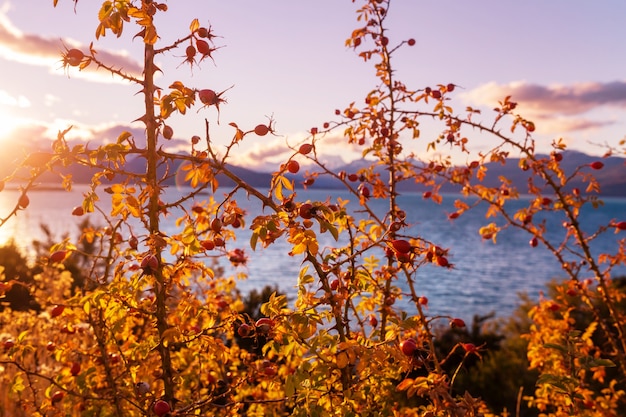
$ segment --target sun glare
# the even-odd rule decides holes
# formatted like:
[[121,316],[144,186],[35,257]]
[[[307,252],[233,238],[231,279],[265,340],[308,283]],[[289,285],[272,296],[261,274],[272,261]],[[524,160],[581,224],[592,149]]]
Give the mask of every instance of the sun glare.
[[9,139],[12,133],[20,124],[20,120],[16,118],[13,114],[3,109],[0,109],[0,141],[4,141]]

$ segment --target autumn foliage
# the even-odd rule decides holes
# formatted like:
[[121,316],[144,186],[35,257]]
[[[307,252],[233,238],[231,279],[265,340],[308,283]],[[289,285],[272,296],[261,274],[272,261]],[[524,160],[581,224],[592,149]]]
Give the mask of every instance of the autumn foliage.
[[[553,416],[610,416],[626,408],[626,349],[624,292],[612,284],[611,268],[626,262],[624,237],[614,252],[593,255],[594,238],[603,233],[624,233],[624,219],[616,219],[594,231],[584,230],[578,219],[582,206],[600,204],[600,190],[592,175],[601,163],[564,173],[559,156],[566,144],[555,140],[551,158],[535,155],[534,123],[522,116],[513,97],[504,97],[489,116],[470,108],[457,113],[452,106],[457,85],[444,81],[434,86],[407,86],[394,76],[394,53],[415,44],[414,39],[395,40],[385,21],[391,0],[361,1],[356,12],[359,25],[345,43],[374,68],[379,85],[319,124],[303,143],[288,144],[293,154],[276,170],[266,190],[252,187],[230,170],[228,162],[235,146],[250,136],[274,134],[274,125],[252,121],[228,121],[234,132],[228,145],[219,149],[211,139],[210,120],[216,120],[228,94],[209,85],[188,86],[179,81],[158,86],[156,57],[176,50],[182,56],[180,70],[219,58],[212,27],[203,27],[195,17],[173,44],[161,45],[155,18],[177,4],[130,1],[102,2],[95,38],[130,30],[145,42],[144,78],[138,79],[101,61],[93,44],[89,50],[68,49],[60,59],[69,71],[96,66],[132,83],[145,100],[139,121],[146,127],[143,138],[123,132],[115,142],[94,149],[69,145],[62,130],[49,150],[27,157],[20,169],[28,169],[28,179],[13,174],[3,181],[19,183],[22,193],[11,215],[28,208],[28,194],[40,175],[75,163],[95,169],[90,188],[75,216],[101,216],[103,227],[86,226],[77,242],[67,239],[52,245],[29,289],[42,311],[4,309],[0,314],[0,377],[1,415],[23,416],[88,415],[108,416],[275,415],[314,416],[454,416],[503,415],[508,411],[490,410],[482,399],[456,390],[455,383],[466,362],[490,354],[483,347],[460,341],[444,352],[436,346],[436,328],[464,328],[467,324],[458,317],[430,317],[420,286],[422,267],[453,268],[453,248],[442,247],[428,236],[412,234],[399,198],[402,183],[417,183],[428,190],[423,196],[440,203],[443,184],[456,184],[461,192],[450,221],[479,205],[488,206],[486,224],[476,232],[493,242],[504,227],[528,234],[533,246],[544,245],[561,263],[565,280],[553,298],[542,298],[529,313],[532,324],[526,337],[529,365],[539,373],[535,391],[520,396],[518,408]],[[220,258],[241,266],[260,248],[286,241],[289,255],[302,264],[299,276],[285,277],[297,283],[297,300],[274,293],[262,307],[260,318],[246,312],[234,278],[226,276],[213,260]],[[361,148],[370,165],[356,172],[333,172],[316,155],[332,133]],[[317,168],[307,170],[307,187],[321,176],[332,177],[350,193],[356,209],[345,200],[304,201],[289,174],[299,172],[305,160]],[[207,122],[190,141],[187,154],[169,153],[161,146],[175,132],[174,114],[184,115],[191,109],[205,113]],[[489,161],[505,164],[510,156],[520,157],[519,168],[533,175],[526,190],[515,189],[505,177],[496,188],[484,185]],[[423,162],[406,149],[411,141],[426,141],[428,148],[459,150],[467,155],[467,164],[457,166],[444,157]],[[564,214],[566,233],[562,241],[550,241],[538,215],[546,211]],[[181,164],[191,194],[171,201],[165,183],[173,166]],[[234,197],[242,190],[266,210],[251,219]],[[66,267],[67,259],[80,256],[88,261],[80,287]],[[164,233],[163,217],[174,208],[182,210],[177,233]],[[495,146],[478,154],[471,151],[470,142],[487,134]],[[145,157],[145,172],[135,173],[125,170],[127,157]],[[432,140],[420,137],[421,124],[437,122],[441,134]],[[531,196],[527,205],[512,212],[506,203],[524,193]],[[250,242],[238,242],[236,232],[243,227],[252,231]],[[386,213],[375,212],[372,201],[386,201]],[[571,188],[570,182],[583,177],[588,189]],[[218,183],[221,174],[236,184],[228,189]],[[103,199],[110,200],[111,212],[99,209]],[[451,369],[450,358],[461,356],[460,363]],[[71,178],[61,177],[64,187],[71,189]],[[2,281],[0,296],[13,282]]]

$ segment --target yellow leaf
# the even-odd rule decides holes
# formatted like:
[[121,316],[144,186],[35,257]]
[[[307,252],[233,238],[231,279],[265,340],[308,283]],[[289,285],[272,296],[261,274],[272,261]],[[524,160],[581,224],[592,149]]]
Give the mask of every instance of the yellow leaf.
[[339,369],[343,369],[347,367],[349,364],[349,360],[348,356],[346,352],[339,352],[336,356],[336,362]]
[[20,333],[17,338],[17,341],[20,342],[24,341],[24,340],[28,333],[28,330],[25,330]]
[[130,132],[126,131],[124,131],[118,136],[117,143],[120,144],[129,139],[132,135]]
[[190,30],[191,32],[195,32],[199,29],[200,25],[198,19],[194,19],[191,23],[190,26]]
[[141,215],[141,208],[138,201],[134,196],[131,195],[126,198],[126,206],[128,210],[133,217],[139,218]]
[[282,201],[284,199],[282,191],[282,185],[279,181],[279,183],[277,183],[275,189],[274,188],[274,193],[276,197],[279,201]]
[[13,381],[13,383],[11,387],[11,391],[15,393],[19,393],[25,389],[23,378],[18,374]]
[[146,33],[144,37],[144,43],[148,44],[153,45],[155,44],[158,38],[157,31],[156,33],[156,29],[154,26],[150,26],[146,28]]
[[291,191],[293,191],[293,184],[290,180],[283,176],[282,175],[279,179],[285,188]]
[[174,342],[180,335],[180,333],[177,328],[171,328],[163,332],[162,339],[164,345],[167,346],[170,342]]
[[123,197],[121,194],[114,194],[112,197],[111,202],[112,200],[111,216],[114,217],[118,215],[124,210]]
[[598,325],[598,323],[594,321],[587,328],[582,336],[582,340],[585,341],[591,340],[591,338],[596,329]]

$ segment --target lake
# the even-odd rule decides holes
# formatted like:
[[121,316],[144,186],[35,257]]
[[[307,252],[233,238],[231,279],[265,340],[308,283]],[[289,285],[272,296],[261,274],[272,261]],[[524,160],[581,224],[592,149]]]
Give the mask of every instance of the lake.
[[[411,234],[421,236],[443,247],[451,248],[449,260],[455,265],[453,269],[426,266],[419,269],[417,284],[418,291],[429,299],[428,313],[432,315],[450,315],[470,319],[475,314],[486,314],[494,311],[498,317],[507,317],[519,304],[519,293],[524,292],[535,300],[550,280],[564,277],[559,264],[552,254],[541,247],[531,248],[528,243],[531,235],[519,230],[509,229],[498,234],[498,244],[482,240],[478,233],[480,227],[492,221],[484,218],[484,209],[475,209],[450,222],[446,213],[454,211],[452,204],[457,195],[445,195],[442,205],[421,198],[421,193],[400,196],[399,204],[407,210],[407,222],[412,225]],[[32,240],[43,238],[40,224],[47,224],[57,238],[68,233],[75,235],[78,230],[75,224],[79,218],[71,215],[72,208],[82,203],[82,193],[88,187],[77,184],[72,192],[42,190],[29,193],[31,205],[0,228],[0,244],[12,239],[21,247],[27,250]],[[238,245],[251,254],[246,268],[249,278],[239,283],[243,294],[253,288],[261,288],[267,284],[275,285],[289,295],[294,295],[302,258],[286,256],[290,246],[282,240],[266,249],[260,248],[253,254],[249,248],[250,230],[240,230],[238,234]],[[581,214],[585,230],[590,231],[612,219],[626,220],[626,198],[605,198],[603,206],[596,210],[589,206]],[[612,230],[593,243],[595,253],[616,251],[618,239],[626,237],[626,231],[616,235]],[[329,196],[351,199],[345,192],[338,190],[298,190],[299,199],[324,200]],[[17,201],[19,191],[5,190],[0,193],[0,215],[4,217]],[[546,214],[548,236],[557,238],[563,235],[562,218],[554,214]],[[248,224],[252,215],[259,213],[261,207],[242,193],[237,202],[249,213]],[[170,215],[163,224],[166,232],[174,233],[176,215]],[[171,188],[166,200],[173,200],[185,191]],[[372,201],[373,208],[384,213],[388,203]],[[524,199],[507,203],[512,207],[525,205]],[[224,265],[229,275],[236,272],[226,261]],[[622,266],[614,272],[626,276],[626,267]],[[330,244],[330,240],[322,240],[320,247]],[[93,213],[94,223],[98,224],[98,215]]]

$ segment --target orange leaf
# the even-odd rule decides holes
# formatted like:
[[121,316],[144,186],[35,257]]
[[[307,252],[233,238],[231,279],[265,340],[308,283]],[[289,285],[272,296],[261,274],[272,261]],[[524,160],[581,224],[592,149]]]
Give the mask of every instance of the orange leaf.
[[410,378],[406,378],[408,379],[405,379],[395,388],[399,391],[403,391],[407,389],[413,384],[414,380]]

